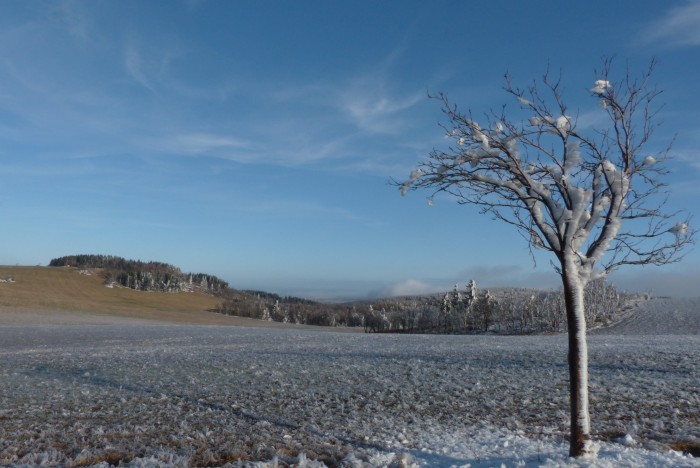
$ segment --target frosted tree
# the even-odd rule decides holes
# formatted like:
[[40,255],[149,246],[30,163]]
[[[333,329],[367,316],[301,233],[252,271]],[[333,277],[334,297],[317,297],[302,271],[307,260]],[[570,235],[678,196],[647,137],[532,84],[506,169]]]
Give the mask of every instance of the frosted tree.
[[476,283],[472,278],[466,286],[465,306],[463,311],[463,315],[462,319],[463,323],[463,327],[466,331],[469,325],[469,316],[473,309],[477,299],[477,288]]
[[279,303],[279,300],[276,300],[274,305],[273,306],[271,316],[276,320],[280,320],[278,319],[282,316],[282,312],[281,307]]
[[651,154],[647,148],[655,129],[658,110],[654,102],[659,93],[650,83],[654,62],[640,78],[632,78],[628,72],[618,81],[611,80],[611,61],[605,60],[588,94],[592,97],[605,123],[597,129],[580,125],[576,112],[571,112],[564,103],[559,80],[545,74],[542,80],[522,89],[514,86],[508,75],[504,89],[518,104],[508,117],[505,106],[499,111],[489,111],[479,124],[469,112],[463,113],[442,93],[433,97],[441,102],[446,121],[442,126],[451,144],[445,149],[432,151],[404,182],[394,181],[403,194],[415,189],[429,189],[431,202],[442,194],[451,195],[460,203],[477,205],[486,214],[511,226],[523,236],[534,258],[533,248],[552,253],[552,263],[562,280],[568,330],[571,427],[570,456],[591,456],[588,386],[588,362],[584,289],[588,283],[624,265],[664,265],[680,260],[685,246],[693,242],[694,231],[689,226],[689,217],[669,211],[665,207],[667,188],[662,180],[667,171],[664,167],[671,146]]
[[471,303],[472,302],[476,299],[477,295],[477,286],[475,280],[471,279],[467,285],[466,287],[467,291],[467,302]]
[[497,305],[497,302],[494,296],[487,290],[482,297],[476,299],[473,305],[473,309],[478,320],[481,328],[484,332],[488,331],[490,325]]
[[455,284],[453,288],[452,297],[452,301],[454,305],[460,305],[463,301],[462,293],[459,290],[459,285]]
[[459,329],[463,327],[463,321],[465,306],[464,300],[458,284],[455,284],[453,288],[451,299],[452,307],[452,328]]
[[[444,331],[447,331],[447,325],[451,315],[452,309],[452,303],[451,298],[449,293],[445,293],[441,306],[441,313],[443,320]],[[438,328],[440,325],[438,320],[438,322]]]

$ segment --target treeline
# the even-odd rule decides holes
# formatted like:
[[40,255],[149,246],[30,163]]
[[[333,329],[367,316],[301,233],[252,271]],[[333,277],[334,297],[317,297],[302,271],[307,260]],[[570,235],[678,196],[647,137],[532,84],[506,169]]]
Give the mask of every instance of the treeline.
[[364,314],[351,305],[335,304],[326,304],[306,299],[289,296],[284,297],[268,292],[247,290],[242,292],[230,291],[226,300],[219,305],[215,311],[223,314],[246,317],[276,322],[334,327],[338,326],[359,327],[364,326]]
[[[49,265],[54,267],[69,266],[84,270],[100,268],[106,286],[118,286],[145,291],[176,292],[197,290],[219,296],[223,301],[213,310],[218,313],[286,323],[325,326],[363,327],[366,332],[383,333],[421,333],[454,334],[479,333],[514,334],[557,333],[566,331],[567,326],[563,294],[559,291],[537,291],[529,289],[508,288],[491,292],[477,290],[476,282],[470,281],[463,290],[457,286],[450,292],[440,295],[395,298],[344,304],[327,304],[291,296],[282,296],[262,291],[237,291],[229,288],[228,283],[212,275],[201,273],[184,273],[177,267],[161,262],[146,262],[105,255],[74,255],[52,259]],[[584,293],[586,321],[589,329],[604,326],[618,321],[625,310],[629,309],[637,297],[623,292],[601,279],[590,283]]]
[[[471,281],[462,292],[457,285],[452,291],[442,296],[435,296],[383,301],[369,306],[368,312],[365,316],[365,329],[369,332],[422,333],[481,333],[516,334],[555,333],[566,331],[567,327],[564,299],[562,291],[536,291],[524,289],[505,289],[495,293],[477,291],[475,281]],[[621,291],[601,279],[590,283],[585,290],[584,297],[588,329],[605,326],[618,321],[623,313],[630,308],[638,297]]]
[[[493,292],[477,290],[476,282],[471,281],[463,291],[457,285],[452,291],[442,295],[396,298],[346,304],[328,304],[292,297],[285,297],[260,291],[232,292],[216,310],[220,313],[278,322],[327,326],[363,327],[366,332],[381,333],[420,333],[453,334],[481,333],[516,334],[556,333],[566,331],[567,325],[562,291],[536,291],[529,289],[509,288]],[[601,279],[590,283],[585,291],[586,319],[589,328],[601,327],[618,321],[622,313],[630,307],[636,297],[621,291]]]
[[317,301],[291,296],[285,296],[283,297],[277,294],[264,291],[254,290],[243,290],[242,292],[249,295],[253,296],[266,302],[271,304],[277,302],[281,302],[285,304],[297,304],[318,305],[322,305]]
[[49,266],[56,267],[68,266],[83,269],[101,269],[106,286],[119,286],[142,291],[173,292],[192,291],[197,290],[217,295],[221,295],[228,290],[228,283],[212,275],[201,273],[184,273],[178,268],[172,265],[160,262],[145,262],[138,260],[129,260],[121,257],[105,255],[73,255],[51,259]]

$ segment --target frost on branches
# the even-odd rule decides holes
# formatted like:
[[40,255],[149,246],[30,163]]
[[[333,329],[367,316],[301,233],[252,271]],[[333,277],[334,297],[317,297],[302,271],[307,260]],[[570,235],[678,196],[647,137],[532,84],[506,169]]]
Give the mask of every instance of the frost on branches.
[[627,75],[616,81],[609,78],[611,61],[604,61],[604,67],[588,92],[600,105],[597,110],[607,116],[606,125],[600,128],[579,128],[575,112],[568,109],[560,92],[560,82],[545,75],[541,83],[522,89],[513,86],[508,76],[505,91],[516,100],[521,121],[511,119],[505,111],[488,113],[479,123],[468,113],[462,113],[442,93],[434,97],[441,101],[447,122],[442,125],[453,144],[444,150],[433,150],[405,182],[396,182],[403,194],[416,189],[429,189],[431,201],[439,194],[453,195],[460,202],[478,205],[487,213],[517,229],[533,249],[542,249],[554,254],[556,269],[562,278],[568,322],[572,429],[571,456],[592,455],[589,440],[590,426],[588,421],[586,324],[584,315],[583,290],[588,283],[623,265],[651,264],[661,265],[679,261],[685,246],[692,242],[694,233],[687,218],[678,220],[676,213],[665,212],[664,164],[670,148],[649,156],[645,149],[655,130],[653,103],[659,92],[649,84],[654,65],[638,80]]

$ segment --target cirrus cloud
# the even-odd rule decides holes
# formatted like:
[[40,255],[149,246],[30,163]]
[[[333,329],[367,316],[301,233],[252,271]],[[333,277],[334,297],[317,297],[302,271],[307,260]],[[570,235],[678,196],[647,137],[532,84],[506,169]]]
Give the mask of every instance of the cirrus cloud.
[[694,0],[683,5],[670,8],[663,17],[649,25],[641,34],[641,39],[643,43],[648,44],[654,43],[663,45],[676,47],[683,46],[700,46],[700,1]]

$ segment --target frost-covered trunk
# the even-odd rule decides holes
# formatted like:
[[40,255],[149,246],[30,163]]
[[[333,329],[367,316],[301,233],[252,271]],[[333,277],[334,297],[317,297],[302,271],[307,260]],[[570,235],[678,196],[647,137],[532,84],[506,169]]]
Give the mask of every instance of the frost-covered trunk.
[[579,276],[577,266],[573,260],[565,256],[562,266],[562,273],[568,328],[568,359],[570,379],[570,410],[571,414],[570,443],[570,456],[575,457],[590,455],[590,424],[588,392],[588,359],[585,316],[584,311],[584,282]]

